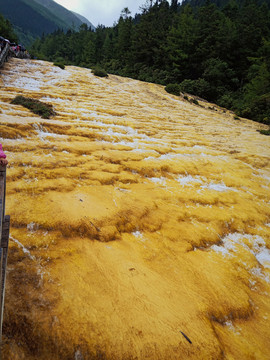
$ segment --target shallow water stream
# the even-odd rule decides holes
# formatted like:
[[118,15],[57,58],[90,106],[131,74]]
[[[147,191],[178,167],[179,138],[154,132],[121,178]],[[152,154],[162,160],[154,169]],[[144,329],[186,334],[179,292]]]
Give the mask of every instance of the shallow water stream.
[[[106,79],[96,77],[87,69],[68,67],[62,70],[47,62],[12,59],[6,64],[0,75],[0,140],[8,156],[6,213],[11,215],[11,231],[4,319],[3,360],[102,359],[112,360],[265,359],[270,359],[270,196],[269,138],[256,131],[264,126],[246,119],[236,120],[231,113],[205,102],[197,106],[165,92],[162,86],[111,75]],[[47,120],[38,117],[21,106],[9,104],[14,97],[21,94],[52,104],[58,115]]]

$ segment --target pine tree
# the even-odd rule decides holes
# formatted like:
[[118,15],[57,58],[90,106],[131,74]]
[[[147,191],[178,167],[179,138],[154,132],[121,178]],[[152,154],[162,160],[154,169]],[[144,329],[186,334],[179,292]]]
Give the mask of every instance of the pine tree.
[[196,42],[198,37],[198,23],[194,16],[193,11],[190,5],[185,5],[187,6],[182,7],[181,11],[174,20],[174,24],[171,28],[168,34],[167,41],[166,53],[168,54],[169,62],[169,67],[174,69],[175,78],[174,82],[180,82],[186,78],[192,78],[195,74],[194,70],[191,64],[193,63],[192,57],[194,53],[195,49]]
[[178,9],[178,0],[171,0],[171,5],[170,7],[173,13],[174,11],[176,13]]
[[1,13],[0,15],[0,35],[8,39],[12,42],[18,42],[18,39],[9,20],[5,19],[3,15]]
[[117,46],[116,44],[117,50],[117,56],[120,61],[125,65],[130,55],[129,56],[131,45],[131,41],[132,23],[132,19],[130,15],[130,12],[128,8],[124,8],[122,11],[117,25],[118,31]]

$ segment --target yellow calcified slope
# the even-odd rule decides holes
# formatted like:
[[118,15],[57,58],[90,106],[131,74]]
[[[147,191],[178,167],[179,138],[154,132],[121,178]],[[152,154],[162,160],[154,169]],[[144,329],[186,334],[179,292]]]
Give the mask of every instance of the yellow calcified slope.
[[[33,360],[72,359],[144,360],[193,359],[270,359],[270,275],[269,138],[256,132],[262,125],[246,120],[235,120],[232,115],[221,110],[210,110],[207,103],[200,107],[166,93],[161,86],[113,76],[106,79],[94,77],[89,70],[70,67],[62,70],[47,62],[11,60],[3,69],[0,96],[1,140],[9,158],[7,213],[12,216],[12,223],[4,330],[4,358]],[[52,103],[57,113],[53,119],[43,120],[21,107],[9,103],[18,93]]]

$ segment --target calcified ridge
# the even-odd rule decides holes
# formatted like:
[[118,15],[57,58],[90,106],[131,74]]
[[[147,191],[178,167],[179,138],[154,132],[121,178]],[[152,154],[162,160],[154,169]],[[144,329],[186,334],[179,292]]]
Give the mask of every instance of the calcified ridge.
[[[232,114],[203,101],[197,106],[166,93],[161,86],[110,75],[108,79],[97,78],[87,69],[68,67],[62,70],[46,62],[12,60],[2,69],[0,84],[0,136],[9,161],[7,184],[7,209],[12,221],[5,309],[3,358],[15,360],[88,359],[125,360],[204,359],[270,359],[270,275],[269,138],[256,132],[263,125],[242,119],[237,121]],[[45,120],[10,102],[15,96],[21,94],[52,104],[57,114],[54,118]]]

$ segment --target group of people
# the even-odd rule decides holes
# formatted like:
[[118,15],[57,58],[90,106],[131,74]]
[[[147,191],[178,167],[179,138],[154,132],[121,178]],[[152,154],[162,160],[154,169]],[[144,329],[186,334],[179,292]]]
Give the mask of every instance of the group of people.
[[8,162],[6,158],[6,156],[3,150],[2,149],[2,145],[0,142],[0,166],[5,166],[9,163]]
[[9,40],[4,38],[5,37],[0,36],[0,52],[2,52],[6,45],[7,44],[11,45],[9,44],[11,44]]
[[[3,150],[2,149],[2,145],[0,142],[0,166],[5,166],[9,163],[8,162],[6,158],[6,156]],[[8,40],[1,37],[0,38],[0,54],[6,45],[6,42],[1,39]]]
[[0,53],[2,52],[6,45],[7,44],[9,44],[9,55],[14,57],[25,58],[29,58],[30,56],[25,47],[22,45],[10,42],[9,40],[4,38],[5,37],[0,36]]

